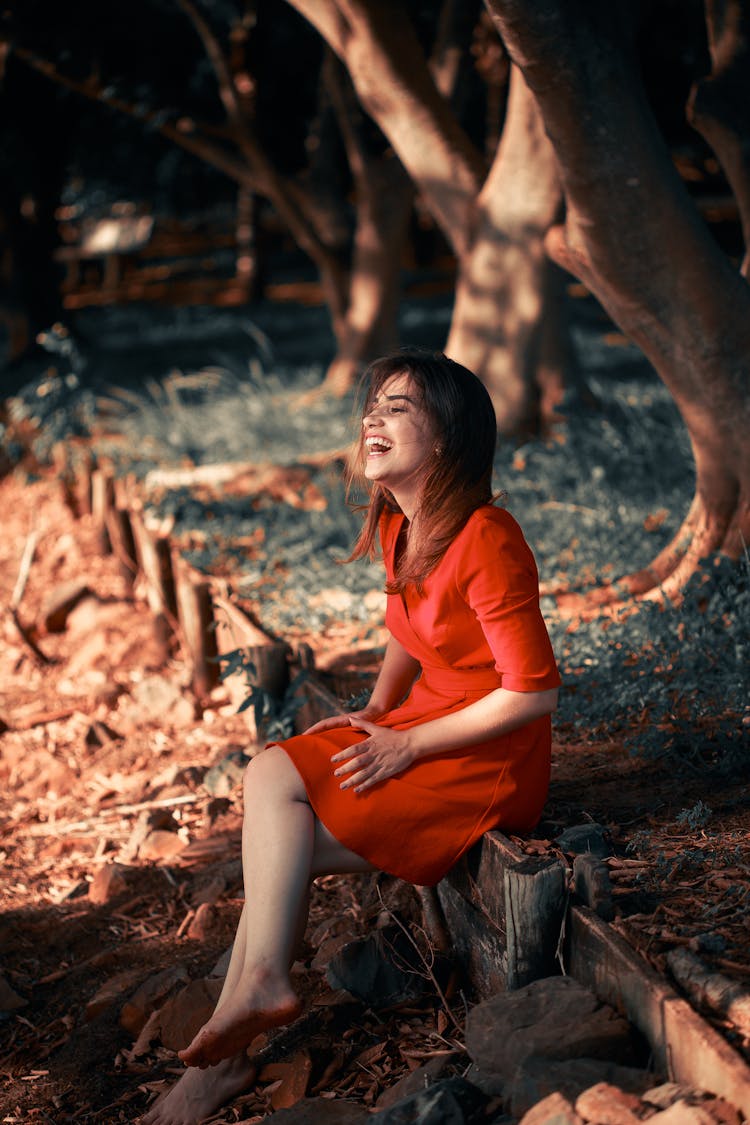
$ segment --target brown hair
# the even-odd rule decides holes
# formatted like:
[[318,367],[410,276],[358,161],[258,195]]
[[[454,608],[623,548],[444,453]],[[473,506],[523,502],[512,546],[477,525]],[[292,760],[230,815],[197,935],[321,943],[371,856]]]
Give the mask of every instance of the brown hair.
[[[412,582],[421,594],[425,581],[474,510],[492,500],[491,480],[497,433],[496,415],[486,388],[470,370],[440,353],[407,348],[374,361],[363,375],[364,395],[363,419],[385,382],[396,374],[407,374],[421,397],[421,404],[434,427],[436,447],[425,462],[422,490],[405,550],[397,562],[394,582],[385,586],[388,593],[402,592]],[[349,496],[355,485],[370,487],[370,496],[363,527],[351,553],[350,560],[375,555],[380,517],[385,509],[400,510],[392,494],[381,485],[364,482],[365,449],[362,431],[351,455],[347,478]]]

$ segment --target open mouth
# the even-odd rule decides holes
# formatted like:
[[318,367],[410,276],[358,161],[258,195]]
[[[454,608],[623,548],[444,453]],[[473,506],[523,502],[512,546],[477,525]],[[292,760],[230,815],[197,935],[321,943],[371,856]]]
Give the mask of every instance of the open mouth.
[[389,440],[382,437],[368,437],[365,442],[368,455],[378,456],[388,452],[392,448],[392,444]]

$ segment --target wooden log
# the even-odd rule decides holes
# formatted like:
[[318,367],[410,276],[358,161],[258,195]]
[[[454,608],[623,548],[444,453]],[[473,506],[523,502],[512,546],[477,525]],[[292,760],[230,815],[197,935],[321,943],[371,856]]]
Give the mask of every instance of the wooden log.
[[282,699],[289,684],[289,658],[291,650],[287,642],[280,641],[263,630],[239,607],[227,598],[217,595],[214,599],[216,622],[217,647],[220,655],[241,649],[254,667],[253,683],[260,687],[276,698]]
[[107,527],[113,552],[118,562],[119,571],[129,590],[133,588],[138,570],[137,555],[132,527],[129,513],[126,508],[114,504],[108,511]]
[[198,575],[174,552],[172,559],[172,567],[175,578],[178,615],[182,633],[191,663],[191,682],[193,690],[198,699],[205,699],[219,681],[218,651],[210,583]]
[[704,1090],[724,1098],[750,1119],[750,1068],[725,1040],[709,1025],[606,923],[585,907],[572,907],[568,913],[565,958],[566,970],[580,982],[593,989],[599,997],[625,1015],[645,1036],[653,1051],[655,1067],[677,1083]]
[[130,510],[130,520],[139,566],[146,583],[147,601],[154,614],[173,624],[177,618],[177,607],[169,541],[165,538],[152,534],[145,525],[141,512]]
[[[481,925],[484,949],[480,962],[472,955],[467,966],[469,977],[479,995],[488,995],[499,986],[507,990],[515,989],[543,976],[553,975],[559,971],[558,950],[567,906],[566,869],[559,860],[527,855],[498,831],[489,831],[437,886],[452,939],[457,948],[469,951],[474,931]],[[463,914],[454,901],[457,894],[466,908]]]
[[75,503],[78,516],[90,515],[92,511],[92,481],[93,459],[89,451],[85,449],[80,458],[76,471]]
[[112,544],[108,528],[109,522],[109,514],[114,505],[114,487],[111,473],[101,468],[96,468],[91,475],[91,509],[99,550],[104,555],[112,553]]
[[667,953],[667,963],[676,981],[698,1007],[707,1010],[732,1023],[745,1038],[750,1038],[750,992],[739,984],[720,973],[712,971],[697,955],[684,948],[677,948]]

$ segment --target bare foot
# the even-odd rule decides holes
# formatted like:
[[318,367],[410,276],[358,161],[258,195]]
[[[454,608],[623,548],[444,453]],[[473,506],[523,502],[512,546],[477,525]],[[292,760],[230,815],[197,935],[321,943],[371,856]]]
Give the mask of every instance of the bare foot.
[[257,1035],[271,1028],[292,1022],[302,1012],[302,1004],[288,983],[275,981],[245,986],[241,981],[230,998],[225,1000],[198,1032],[188,1047],[178,1053],[181,1060],[191,1067],[205,1068],[237,1054],[246,1049]]
[[141,1119],[141,1125],[195,1125],[213,1113],[222,1105],[244,1090],[253,1080],[256,1069],[244,1052],[207,1069],[189,1068],[165,1096],[161,1098]]

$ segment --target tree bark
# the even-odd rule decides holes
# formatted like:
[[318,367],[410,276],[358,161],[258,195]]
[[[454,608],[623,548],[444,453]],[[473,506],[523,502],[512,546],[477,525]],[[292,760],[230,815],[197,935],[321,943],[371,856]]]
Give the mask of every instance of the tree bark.
[[750,447],[746,439],[750,410],[748,371],[750,352],[750,288],[713,241],[676,173],[647,102],[622,20],[626,9],[592,0],[485,0],[512,58],[521,68],[541,110],[547,133],[556,151],[567,207],[565,225],[552,228],[545,241],[551,257],[589,286],[618,325],[647,355],[674,397],[689,432],[696,463],[696,496],[674,541],[645,569],[598,593],[599,601],[616,601],[624,595],[675,598],[702,560],[718,550],[738,558],[750,536]]
[[741,271],[746,278],[750,278],[750,3],[746,0],[704,0],[712,67],[711,74],[694,84],[688,103],[688,118],[713,149],[721,164],[739,207],[745,250]]
[[[445,351],[480,375],[490,391],[502,433],[520,435],[538,432],[540,422],[541,388],[537,375],[542,359],[542,326],[551,324],[546,314],[552,301],[553,269],[544,249],[544,237],[562,204],[554,151],[545,134],[539,111],[520,71],[513,66],[504,128],[496,158],[478,198],[471,246],[460,262],[453,316]],[[544,363],[548,381],[543,402],[549,414],[556,397],[554,386],[560,382],[565,350],[559,341],[557,357],[545,346]]]
[[481,159],[438,90],[410,22],[399,5],[378,0],[289,0],[320,32],[348,68],[360,101],[388,138],[457,256],[459,274],[455,312],[445,351],[474,370],[487,385],[494,402],[500,431],[509,435],[538,430],[542,405],[548,414],[559,393],[562,367],[567,350],[560,308],[542,242],[544,232],[554,218],[561,198],[552,149],[541,130],[538,112],[519,75],[505,135],[488,177]]

